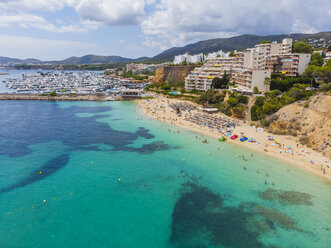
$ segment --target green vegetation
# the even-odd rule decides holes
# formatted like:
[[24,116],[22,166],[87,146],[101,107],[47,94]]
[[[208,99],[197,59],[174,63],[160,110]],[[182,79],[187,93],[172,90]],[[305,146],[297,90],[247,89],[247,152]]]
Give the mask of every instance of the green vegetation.
[[259,94],[259,90],[257,86],[255,86],[253,90],[254,95],[255,94]]
[[259,43],[261,44],[267,44],[272,42],[270,41],[268,41],[264,40]]
[[322,88],[325,88],[325,84],[326,85],[331,83],[331,60],[328,61],[324,66],[320,66],[318,62],[319,59],[316,59],[317,63],[312,64],[312,63],[307,67],[305,71],[304,76],[309,79],[312,84],[316,86],[318,85],[322,86]]
[[317,52],[314,52],[311,57],[311,61],[310,61],[309,65],[313,65],[315,66],[322,67],[324,63],[324,60],[321,54]]
[[270,90],[280,90],[281,92],[285,92],[289,90],[295,84],[310,84],[311,82],[311,78],[306,76],[307,75],[296,77],[297,78],[287,77],[283,74],[279,74],[273,73],[270,82]]
[[229,116],[233,115],[232,114],[236,117],[241,118],[245,117],[245,104],[247,104],[248,100],[247,96],[240,95],[236,93],[232,93],[227,101],[224,101],[225,97],[227,93],[229,92],[225,91],[220,92],[214,89],[209,89],[206,93],[202,94],[197,100],[197,103],[204,105],[209,105],[217,108],[223,113]]
[[164,83],[161,87],[161,89],[165,91],[169,91],[171,88],[169,85],[165,84]]
[[48,95],[53,97],[57,96],[57,94],[55,90],[53,91]]
[[127,73],[123,73],[122,76],[122,77],[127,78],[132,78],[136,80],[141,80],[139,81],[147,80],[148,78],[148,76],[144,76],[134,75],[132,71],[133,70],[129,70]]
[[313,49],[312,46],[312,45],[305,43],[307,42],[301,41],[299,42],[295,42],[293,45],[292,52],[295,53],[311,53]]
[[232,50],[229,54],[229,57],[234,57],[235,56],[235,52],[233,51]]
[[254,121],[263,120],[266,115],[272,114],[276,112],[281,108],[287,105],[303,99],[308,100],[315,91],[305,89],[311,85],[309,84],[294,84],[288,91],[282,94],[279,89],[275,89],[269,92],[265,93],[265,97],[263,96],[257,97],[257,98],[254,104],[251,108],[251,120]]
[[216,89],[227,89],[229,88],[230,76],[230,75],[225,72],[224,73],[222,77],[222,78],[215,77],[212,81],[212,83],[211,88]]

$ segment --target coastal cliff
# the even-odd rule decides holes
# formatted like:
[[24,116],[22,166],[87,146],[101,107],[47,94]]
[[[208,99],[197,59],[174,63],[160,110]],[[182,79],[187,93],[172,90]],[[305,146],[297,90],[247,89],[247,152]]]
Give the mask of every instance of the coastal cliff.
[[272,116],[270,118],[271,125],[270,126],[270,131],[276,134],[289,134],[298,138],[299,142],[312,148],[317,151],[321,152],[326,156],[331,157],[331,95],[324,94],[320,94],[310,98],[308,101],[300,101],[284,107]]
[[170,85],[170,86],[174,86],[179,84],[183,86],[184,86],[184,84],[185,78],[194,67],[195,66],[164,66],[166,67],[159,68],[156,72],[156,74],[153,80],[154,83],[161,84],[166,83]]

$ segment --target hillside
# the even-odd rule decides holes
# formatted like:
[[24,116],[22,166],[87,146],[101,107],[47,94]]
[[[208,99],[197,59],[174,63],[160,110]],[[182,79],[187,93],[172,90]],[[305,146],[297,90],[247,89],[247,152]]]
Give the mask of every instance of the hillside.
[[320,32],[322,33],[310,34],[295,34],[273,35],[264,36],[254,35],[242,35],[229,38],[222,38],[200,41],[196,43],[187,45],[183,47],[173,47],[151,58],[147,57],[142,57],[135,59],[125,58],[118,56],[111,56],[87,55],[80,57],[70,57],[66,59],[58,61],[42,61],[35,59],[27,59],[23,60],[19,59],[4,57],[0,57],[0,64],[15,63],[26,64],[30,63],[37,64],[51,64],[55,65],[66,64],[76,65],[89,64],[109,64],[133,62],[154,63],[159,63],[167,61],[172,61],[176,55],[183,54],[187,52],[191,54],[208,53],[221,50],[226,51],[240,50],[252,47],[264,40],[281,42],[283,38],[290,37],[296,40],[318,39],[323,38],[328,41],[331,40],[331,32]]
[[281,109],[271,117],[271,122],[270,129],[274,134],[289,133],[294,136],[298,137],[299,142],[321,152],[325,155],[331,158],[331,95],[324,94],[321,94],[311,97],[309,101],[300,101],[284,107]]
[[22,60],[20,59],[11,58],[7,57],[0,57],[0,64],[15,63],[25,64],[32,63],[40,63],[41,61],[39,60],[30,58]]
[[315,39],[323,38],[327,40],[331,40],[331,32],[323,32],[315,34],[296,34],[274,35],[263,36],[253,35],[242,35],[229,38],[212,39],[198,42],[196,43],[187,45],[183,47],[177,47],[171,48],[157,55],[152,58],[154,60],[173,60],[174,56],[186,53],[187,52],[191,54],[208,53],[217,51],[221,50],[226,51],[240,50],[252,47],[257,44],[264,40],[274,41],[281,42],[283,38],[289,37],[295,40],[305,40],[310,38]]
[[108,56],[88,55],[84,55],[86,56],[78,57],[71,57],[64,60],[43,62],[43,63],[56,64],[70,64],[74,65],[85,64],[106,64],[121,63],[125,63],[133,61],[133,59],[125,58],[118,56]]

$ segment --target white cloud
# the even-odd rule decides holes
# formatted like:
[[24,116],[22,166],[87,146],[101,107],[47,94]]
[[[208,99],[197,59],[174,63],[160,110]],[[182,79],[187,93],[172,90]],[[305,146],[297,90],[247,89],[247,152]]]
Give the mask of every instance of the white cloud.
[[102,1],[90,0],[69,0],[68,4],[74,8],[80,17],[80,18],[85,20],[94,21],[106,25],[133,25],[140,24],[145,15],[144,9],[146,4],[145,0],[106,0]]
[[327,0],[271,0],[267,1],[263,0],[233,0],[229,1],[225,0],[162,0],[156,7],[156,11],[149,16],[142,24],[142,31],[147,36],[145,45],[154,46],[175,46],[182,45],[188,42],[197,40],[220,37],[225,37],[238,34],[252,33],[253,34],[278,34],[284,32],[288,33],[297,32],[309,32],[324,31],[330,29],[331,25],[331,19],[329,18],[328,11],[331,7],[331,1]]
[[56,40],[38,39],[27,37],[20,36],[16,36],[0,35],[1,56],[6,56],[11,57],[22,58],[22,59],[31,57],[43,60],[60,60],[66,58],[68,55],[73,56],[80,56],[88,54],[113,54],[112,52],[105,48],[93,44],[81,42],[73,41]]
[[7,12],[11,12],[35,10],[52,11],[54,11],[62,9],[64,5],[64,1],[62,0],[0,0],[0,11]]
[[18,15],[0,15],[0,27],[8,27],[12,25],[16,24],[23,28],[30,28],[30,27],[53,32],[83,32],[97,28],[86,22],[84,24],[84,25],[75,24],[63,25],[57,26],[53,24],[49,23],[42,17],[34,15],[28,14],[20,14]]
[[[154,3],[155,0],[71,0],[0,0],[0,17],[3,22],[0,26],[6,26],[14,24],[23,25],[50,31],[65,32],[82,32],[97,28],[102,25],[116,26],[133,25],[137,25],[141,23],[145,16],[145,6]],[[60,23],[58,19],[56,22],[62,25],[57,27],[53,24],[48,24],[45,18],[39,14],[46,11],[59,11],[66,7],[73,8],[79,17],[79,21],[73,24],[64,24],[62,20]],[[26,19],[29,23],[25,25]],[[38,10],[38,15],[34,12]]]

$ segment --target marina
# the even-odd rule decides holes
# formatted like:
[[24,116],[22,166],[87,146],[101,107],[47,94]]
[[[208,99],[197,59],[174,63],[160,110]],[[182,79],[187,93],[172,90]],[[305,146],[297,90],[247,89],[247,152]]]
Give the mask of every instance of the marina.
[[23,73],[19,76],[13,78],[5,77],[2,81],[2,85],[5,85],[6,91],[14,93],[25,93],[44,94],[48,94],[54,91],[58,94],[83,94],[81,95],[90,94],[103,94],[109,96],[120,96],[122,91],[131,90],[141,90],[149,84],[147,83],[136,83],[129,81],[131,80],[105,76],[103,72],[77,71],[79,72],[57,71],[38,71],[33,74],[25,74]]

